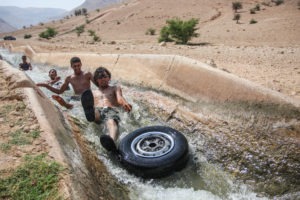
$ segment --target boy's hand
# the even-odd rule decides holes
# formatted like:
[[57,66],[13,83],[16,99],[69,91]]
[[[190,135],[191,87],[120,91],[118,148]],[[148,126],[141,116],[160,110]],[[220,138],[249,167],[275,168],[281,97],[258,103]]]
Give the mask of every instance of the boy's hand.
[[130,104],[126,103],[122,105],[124,110],[127,112],[130,112],[132,110],[132,106]]
[[37,83],[36,85],[40,87],[45,87],[46,84],[44,83]]

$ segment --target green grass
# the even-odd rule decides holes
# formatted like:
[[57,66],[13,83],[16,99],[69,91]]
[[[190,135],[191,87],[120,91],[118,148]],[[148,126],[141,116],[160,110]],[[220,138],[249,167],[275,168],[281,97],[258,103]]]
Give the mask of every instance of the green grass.
[[31,144],[31,138],[29,138],[29,137],[25,135],[25,133],[20,130],[16,130],[18,131],[13,132],[11,135],[12,138],[10,139],[8,143],[14,145],[24,145]]
[[6,153],[11,149],[11,145],[6,143],[2,143],[1,145],[0,143],[0,150],[5,153]]
[[45,158],[45,154],[35,156],[25,156],[25,163],[19,167],[8,177],[0,180],[0,199],[14,199],[16,200],[21,199],[28,200],[37,199],[41,200],[46,199],[63,199],[59,197],[58,190],[59,174],[62,170],[62,168],[57,162],[50,161]]

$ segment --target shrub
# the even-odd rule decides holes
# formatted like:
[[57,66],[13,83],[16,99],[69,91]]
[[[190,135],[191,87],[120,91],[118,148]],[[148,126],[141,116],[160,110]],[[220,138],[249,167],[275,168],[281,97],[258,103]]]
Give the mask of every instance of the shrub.
[[260,4],[257,4],[254,9],[257,11],[260,11]]
[[88,30],[89,36],[94,36],[95,35],[95,31],[92,30]]
[[198,24],[198,20],[193,18],[187,21],[185,21],[181,20],[177,18],[175,19],[167,20],[167,23],[168,25],[162,28],[161,33],[159,41],[166,41],[166,42],[171,39],[171,41],[176,41],[177,44],[187,44],[188,41],[192,39],[192,37],[198,37],[198,34],[194,32],[197,30],[196,25]]
[[93,35],[93,41],[95,41],[96,42],[101,40],[99,36],[95,35]]
[[240,2],[232,2],[232,9],[236,12],[238,11],[236,10],[242,9],[242,3]]
[[48,27],[46,31],[40,33],[39,36],[39,37],[49,39],[56,36],[58,33],[54,28]]
[[152,28],[148,28],[150,29],[147,29],[146,34],[147,35],[155,35],[156,30]]
[[240,20],[241,16],[240,14],[235,14],[233,20],[236,20],[236,23],[240,23],[238,21]]
[[169,29],[167,26],[164,26],[160,31],[160,36],[158,40],[160,42],[169,42],[174,41],[170,38],[170,34]]
[[76,27],[75,30],[77,34],[78,38],[80,35],[80,34],[84,32],[84,30],[85,26],[83,25]]
[[258,22],[254,19],[251,19],[249,23],[252,24],[254,24]]
[[272,2],[274,2],[276,6],[277,6],[284,3],[284,0],[272,0]]
[[256,13],[256,9],[255,8],[251,8],[253,9],[250,9],[250,14],[255,14]]
[[24,37],[24,39],[28,39],[32,37],[32,35],[30,34],[25,34]]

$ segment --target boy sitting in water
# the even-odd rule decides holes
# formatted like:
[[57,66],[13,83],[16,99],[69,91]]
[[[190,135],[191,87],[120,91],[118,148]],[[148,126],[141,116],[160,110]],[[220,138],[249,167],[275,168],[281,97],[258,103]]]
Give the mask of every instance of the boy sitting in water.
[[118,86],[113,86],[109,85],[111,78],[111,74],[105,67],[100,67],[95,70],[94,76],[94,81],[98,88],[92,92],[91,90],[87,90],[82,94],[81,99],[82,105],[84,109],[85,115],[88,121],[93,122],[100,123],[104,123],[108,130],[108,135],[102,135],[100,138],[100,142],[104,148],[108,150],[108,151],[117,152],[117,149],[115,143],[118,137],[119,132],[118,122],[119,124],[120,119],[118,115],[118,111],[114,108],[119,107],[123,107],[124,111],[131,112],[132,107],[123,97],[121,88]]
[[32,70],[32,67],[30,63],[28,61],[27,63],[27,58],[24,54],[22,57],[22,63],[19,64],[19,69],[23,71]]
[[[54,69],[50,69],[49,72],[48,77],[49,75],[50,80],[49,80],[45,83],[55,88],[59,89],[63,83],[61,80],[61,77],[57,75],[57,71]],[[52,98],[58,102],[61,105],[69,109],[70,109],[74,106],[72,104],[68,103],[61,97],[57,95],[52,95]],[[69,85],[66,90],[70,90]],[[36,84],[39,85],[41,85],[41,83]]]
[[[56,88],[46,83],[38,83],[37,86],[44,87],[57,94],[61,94],[67,90],[69,86],[69,84],[71,84],[74,91],[75,95],[70,98],[73,100],[79,100],[82,93],[84,91],[91,88],[90,82],[93,81],[92,78],[92,73],[90,72],[85,72],[81,70],[82,64],[80,58],[76,57],[72,57],[70,61],[71,67],[72,68],[74,73],[71,75],[67,76],[60,88]],[[69,109],[70,109],[74,106],[64,101],[64,99],[57,95],[53,95],[53,98],[61,105]]]

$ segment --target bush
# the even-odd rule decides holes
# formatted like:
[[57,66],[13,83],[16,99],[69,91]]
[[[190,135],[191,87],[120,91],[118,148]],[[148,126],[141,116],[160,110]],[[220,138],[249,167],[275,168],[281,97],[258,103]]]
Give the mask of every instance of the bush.
[[284,0],[272,0],[272,3],[273,1],[276,5],[277,6],[284,3]]
[[253,9],[250,9],[250,14],[255,14],[256,13],[256,9],[255,8],[251,8]]
[[49,39],[55,37],[58,33],[54,28],[48,27],[46,31],[40,33],[39,36],[39,37]]
[[176,41],[177,44],[187,44],[188,41],[192,39],[192,37],[198,37],[198,34],[194,32],[197,30],[196,25],[198,24],[198,20],[193,18],[187,21],[185,21],[181,20],[177,18],[175,19],[167,20],[168,25],[162,28],[160,34],[159,42],[166,41],[164,42],[172,41]]
[[78,38],[80,35],[80,34],[84,32],[84,30],[85,26],[83,25],[76,27],[75,30],[77,34]]
[[93,41],[95,41],[96,42],[101,40],[99,36],[95,35],[93,35]]
[[254,19],[251,19],[249,23],[252,24],[254,24],[258,22]]
[[92,30],[88,30],[89,36],[94,36],[95,35],[95,31]]
[[32,35],[30,34],[25,34],[24,37],[24,39],[28,39],[32,37]]
[[169,27],[165,26],[160,30],[160,36],[158,40],[160,42],[170,42],[174,41],[170,38],[170,33],[168,28]]
[[257,11],[260,11],[260,4],[257,4],[254,9]]
[[234,12],[237,12],[237,10],[242,9],[242,3],[240,2],[232,2],[232,9],[236,11]]
[[147,29],[146,34],[147,35],[155,35],[156,30],[152,28],[148,28],[150,29]]

